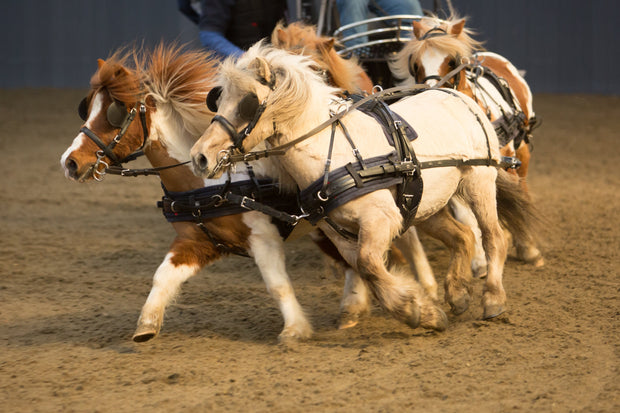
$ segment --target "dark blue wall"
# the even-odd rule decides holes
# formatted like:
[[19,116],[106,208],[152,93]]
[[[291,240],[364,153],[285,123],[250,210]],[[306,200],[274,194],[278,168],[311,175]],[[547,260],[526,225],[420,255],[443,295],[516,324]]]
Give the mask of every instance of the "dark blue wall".
[[[148,45],[164,40],[196,41],[197,28],[176,10],[176,0],[3,0],[0,15],[0,88],[37,87],[66,87],[85,88],[96,67],[96,59],[105,57],[117,47],[133,42],[144,42]],[[620,17],[620,1],[612,0],[452,0],[455,7],[464,15],[469,16],[469,26],[478,29],[480,39],[485,40],[488,49],[504,55],[519,68],[528,71],[526,76],[534,92],[600,93],[620,94],[620,77],[611,69],[620,67],[620,37],[616,28],[612,26]],[[433,0],[421,0],[424,8],[432,8]]]
[[620,30],[617,23],[620,16],[620,2],[614,0],[453,0],[453,5],[463,15],[469,16],[468,26],[476,29],[479,34],[478,39],[486,41],[486,47],[505,56],[519,68],[527,71],[526,77],[534,92],[573,92],[620,94],[620,78],[616,72],[620,64]]

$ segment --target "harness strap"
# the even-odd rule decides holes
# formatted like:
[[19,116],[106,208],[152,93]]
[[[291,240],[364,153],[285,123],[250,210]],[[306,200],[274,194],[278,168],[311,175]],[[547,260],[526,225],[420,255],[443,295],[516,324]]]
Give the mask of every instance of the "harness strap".
[[165,166],[151,168],[137,169],[122,168],[124,167],[116,165],[111,166],[106,169],[106,173],[116,175],[127,177],[132,177],[154,175],[160,175],[160,171],[169,169],[185,165],[190,163],[192,161],[188,161]]
[[[247,160],[256,160],[267,157],[271,155],[283,155],[291,147],[315,135],[333,123],[339,120],[352,111],[372,100],[380,98],[384,96],[398,98],[411,95],[421,91],[431,89],[426,85],[415,85],[411,86],[400,86],[386,89],[368,96],[354,103],[346,109],[333,115],[332,117],[301,136],[293,140],[279,146],[264,151],[243,153],[239,154],[231,154],[227,156],[226,160],[229,164]],[[450,79],[443,78],[446,81]]]
[[202,222],[197,222],[197,226],[205,233],[211,242],[221,254],[234,254],[243,257],[250,258],[250,255],[248,254],[246,249],[234,245],[232,246],[224,243],[210,231],[208,229]]
[[276,209],[265,204],[257,201],[249,197],[228,192],[225,197],[226,200],[248,210],[258,211],[284,222],[295,226],[304,216],[293,215]]

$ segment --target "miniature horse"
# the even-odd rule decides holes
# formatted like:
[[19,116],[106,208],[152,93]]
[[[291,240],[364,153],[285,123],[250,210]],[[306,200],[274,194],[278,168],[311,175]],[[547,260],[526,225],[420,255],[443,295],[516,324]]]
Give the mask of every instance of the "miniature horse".
[[[333,168],[336,175],[349,167],[362,167],[370,159],[389,157],[393,149],[385,138],[382,127],[373,117],[356,110],[346,110],[352,103],[338,98],[339,90],[328,85],[314,69],[315,64],[311,59],[258,43],[237,60],[227,59],[221,67],[217,80],[218,93],[216,122],[212,123],[190,152],[194,170],[200,176],[217,179],[231,164],[231,159],[244,159],[249,151],[266,141],[272,154],[266,160],[273,164],[282,175],[290,176],[303,192],[321,182],[329,187],[328,171]],[[492,318],[503,312],[506,299],[502,278],[506,249],[498,218],[496,192],[503,190],[518,194],[518,185],[507,178],[507,173],[492,166],[500,160],[496,133],[480,108],[459,92],[435,89],[399,101],[389,106],[404,119],[414,125],[419,137],[412,142],[417,158],[430,169],[422,169],[424,187],[413,225],[432,225],[443,218],[439,214],[452,197],[458,196],[472,208],[481,227],[489,268],[483,296],[484,318]],[[394,238],[405,230],[401,211],[394,199],[395,187],[366,190],[361,196],[333,206],[325,216],[318,212],[317,224],[338,248],[342,256],[363,278],[364,282],[385,309],[402,322],[416,328],[424,318],[428,327],[438,329],[445,322],[443,312],[428,300],[412,280],[399,276],[385,267],[384,254]],[[471,275],[465,267],[447,275],[446,296],[454,312],[460,313],[468,307]],[[451,246],[454,254],[465,257],[467,252],[457,250],[469,243],[465,237]],[[320,192],[305,192],[316,199],[327,201]],[[334,120],[346,124],[347,132],[336,127]],[[389,166],[379,165],[372,171],[379,174]],[[430,166],[445,158],[449,159],[440,167]],[[315,211],[325,211],[321,205]],[[515,210],[517,205],[506,205]]]
[[[491,121],[500,125],[497,129],[502,144],[501,153],[506,156],[517,156],[521,163],[516,171],[525,194],[529,194],[526,178],[530,160],[530,149],[528,144],[535,121],[535,117],[532,107],[532,95],[527,83],[512,64],[506,58],[494,53],[482,52],[482,44],[471,37],[472,31],[465,27],[465,20],[452,17],[445,21],[432,17],[425,17],[418,21],[413,21],[413,37],[396,56],[390,67],[394,75],[401,79],[407,79],[400,85],[409,85],[417,83],[425,83],[432,86],[453,70],[457,72],[444,86],[453,88],[471,97],[479,103]],[[544,265],[544,260],[533,239],[514,237],[518,257],[524,261],[539,266]],[[472,264],[475,273],[483,274],[486,270],[486,264],[479,239],[479,231],[475,231],[478,240],[476,256]],[[457,202],[452,204],[456,217],[475,229],[475,221],[469,212]],[[456,68],[464,62],[470,65],[464,64],[461,71]]]
[[[211,89],[218,62],[207,53],[195,51],[189,52],[177,47],[160,45],[150,54],[131,51],[127,53],[117,52],[105,61],[98,60],[99,67],[91,80],[91,90],[82,107],[86,119],[82,130],[62,156],[61,163],[69,179],[81,182],[103,178],[104,167],[111,162],[110,156],[122,159],[142,147],[147,158],[154,167],[164,167],[159,173],[163,186],[169,192],[183,192],[224,183],[227,179],[215,180],[204,180],[195,176],[187,165],[178,165],[189,159],[189,149],[211,122],[213,115],[205,104],[206,93]],[[152,289],[143,307],[133,339],[138,342],[146,341],[156,336],[161,328],[166,308],[178,293],[181,284],[207,265],[232,252],[247,251],[254,259],[270,293],[277,302],[284,318],[284,327],[278,338],[283,341],[310,337],[312,328],[296,298],[285,268],[282,240],[277,228],[266,215],[253,211],[201,219],[199,223],[191,221],[171,222],[177,234],[168,253],[154,275]],[[127,120],[128,110],[134,106],[144,111],[142,122],[137,119],[119,128],[119,121]],[[97,146],[86,134],[93,134],[107,146],[116,137],[118,142],[109,155]],[[356,297],[345,294],[343,301],[343,311],[360,305]],[[248,179],[248,173],[241,166],[232,177],[234,181]],[[134,60],[135,69],[129,67],[129,60]],[[259,174],[261,166],[256,164],[254,170]]]
[[[328,83],[343,90],[347,94],[351,95],[363,93],[372,93],[373,86],[371,80],[355,57],[346,60],[335,51],[335,38],[316,35],[316,27],[300,22],[295,22],[286,26],[280,22],[272,33],[271,42],[274,46],[291,52],[308,56],[317,64],[320,71],[326,75]],[[413,227],[407,234],[407,247],[401,250],[394,246],[390,249],[390,261],[402,264],[406,262],[429,294],[433,299],[438,300],[437,284],[431,267],[415,229]],[[343,308],[343,316],[341,320],[340,329],[354,325],[359,315]],[[358,286],[354,296],[359,297],[366,294],[361,281],[350,279],[355,272],[346,272],[346,286]],[[316,242],[324,238],[324,234],[318,230],[310,234]],[[368,312],[367,308],[362,312]]]

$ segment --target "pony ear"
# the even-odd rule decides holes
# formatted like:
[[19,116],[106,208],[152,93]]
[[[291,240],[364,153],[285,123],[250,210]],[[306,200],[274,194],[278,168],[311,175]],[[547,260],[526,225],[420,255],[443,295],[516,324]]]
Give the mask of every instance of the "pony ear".
[[457,36],[461,34],[464,28],[465,23],[465,19],[464,18],[460,20],[452,25],[450,29],[450,33],[453,35]]
[[416,38],[416,40],[417,38],[419,41],[423,34],[423,29],[422,25],[419,21],[415,20],[414,19],[412,23],[413,27],[413,33]]
[[98,68],[100,69],[105,63],[106,62],[102,59],[97,59]]
[[[275,30],[272,42],[272,43],[285,44],[287,39],[286,33],[283,29],[279,27]],[[277,40],[277,42],[273,41],[273,40]]]
[[265,59],[261,57],[256,57],[253,62],[250,63],[249,68],[255,71],[258,76],[262,81],[261,83],[263,83],[273,88],[271,85],[275,84],[274,74],[271,70],[269,63]]
[[335,38],[334,39],[333,37],[323,41],[322,46],[326,51],[329,51],[333,49],[335,42]]

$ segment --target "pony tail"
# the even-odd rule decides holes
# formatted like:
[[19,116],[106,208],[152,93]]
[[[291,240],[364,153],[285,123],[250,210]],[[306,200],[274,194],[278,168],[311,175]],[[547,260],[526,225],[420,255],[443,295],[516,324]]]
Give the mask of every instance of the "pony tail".
[[519,184],[516,178],[503,169],[499,169],[496,181],[497,195],[497,208],[500,221],[512,234],[520,234],[520,238],[526,240],[534,242],[538,237],[539,230],[543,223],[541,216]]

